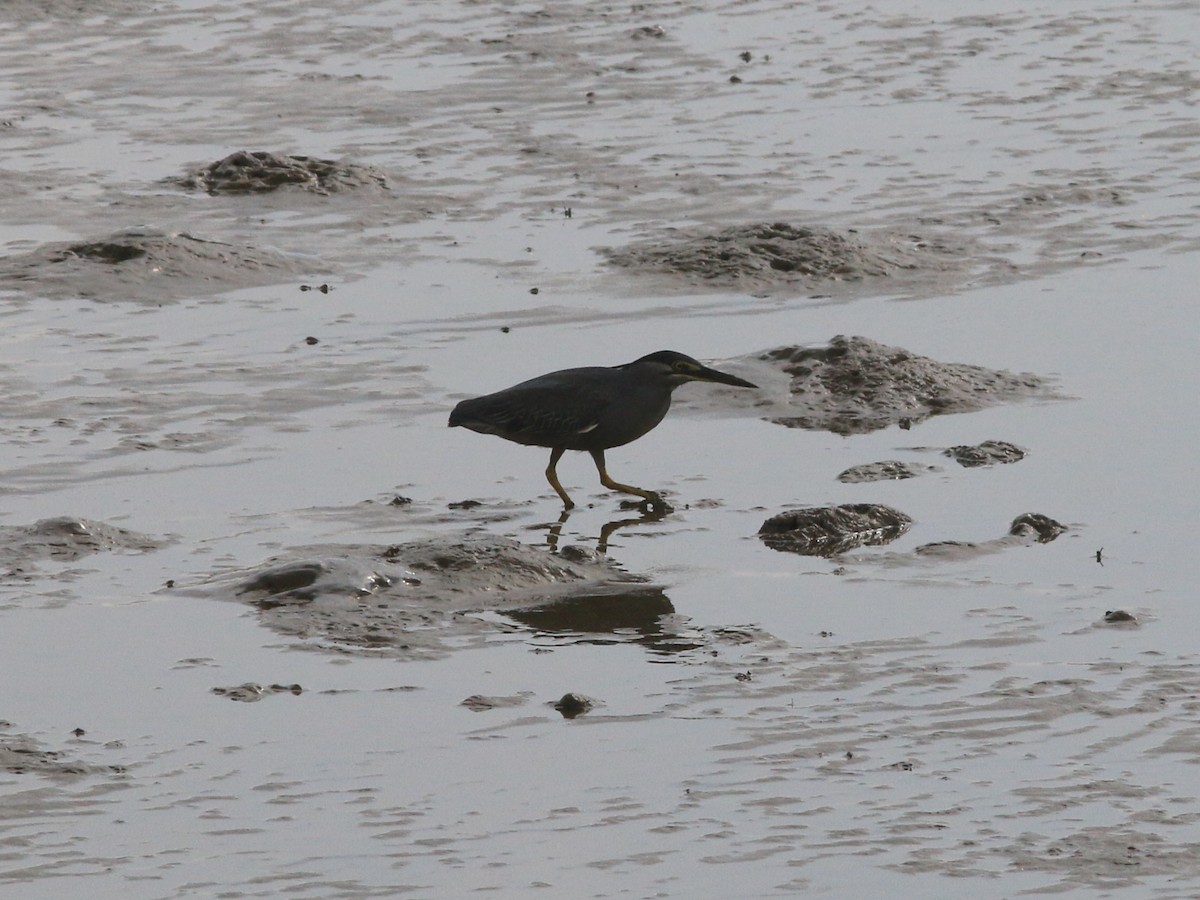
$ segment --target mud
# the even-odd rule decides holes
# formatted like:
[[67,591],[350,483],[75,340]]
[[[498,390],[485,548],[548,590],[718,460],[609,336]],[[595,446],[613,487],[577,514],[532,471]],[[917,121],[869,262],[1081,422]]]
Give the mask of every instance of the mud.
[[836,231],[816,225],[796,225],[778,222],[732,226],[716,232],[681,232],[619,248],[605,248],[601,251],[609,263],[637,273],[670,274],[687,286],[706,285],[723,289],[736,288],[749,291],[760,291],[783,286],[805,290],[828,289],[832,283],[852,283],[921,272],[927,284],[933,273],[964,272],[972,260],[967,248],[944,239],[883,232]]
[[[618,631],[623,641],[643,642],[657,650],[673,649],[659,621],[674,611],[659,587],[635,584],[642,580],[623,571],[604,555],[575,546],[554,553],[504,538],[476,535],[383,546],[335,546],[295,548],[292,559],[275,558],[248,572],[226,572],[199,583],[179,586],[181,591],[251,604],[267,627],[335,653],[357,652],[407,659],[435,659],[467,644],[482,645],[489,634],[509,632],[519,623],[547,633],[580,635],[580,640],[613,641]],[[500,612],[504,618],[479,614]]]
[[108,302],[127,302],[155,306],[212,291],[278,283],[311,271],[320,271],[322,266],[270,250],[208,238],[187,232],[169,233],[140,228],[116,232],[101,238],[72,242],[49,242],[32,251],[0,258],[0,291],[14,291],[39,297],[74,298]]
[[[1187,3],[925,5],[914,15],[852,0],[837,5],[758,0],[616,6],[583,2],[378,4],[361,0],[265,5],[18,0],[0,32],[0,488],[8,577],[0,579],[0,649],[17,771],[0,768],[0,892],[31,900],[77,895],[163,900],[197,896],[582,896],[1037,896],[1194,898],[1200,887],[1194,474],[1197,305],[1200,239],[1195,8]],[[443,426],[454,401],[513,372],[619,362],[665,346],[726,361],[764,389],[743,405],[681,391],[672,416],[610,463],[683,499],[669,515],[633,518],[569,456],[559,473],[585,499],[566,520],[524,449],[464,441]],[[754,530],[784,504],[834,508],[866,498],[902,509],[915,521],[892,542],[825,557],[775,553]],[[823,347],[794,392],[789,356],[830,335],[868,334],[888,345],[840,374]],[[980,478],[935,454],[995,435],[1031,453]],[[905,480],[885,461],[867,486],[834,479],[859,460],[942,462],[938,477]],[[102,539],[25,532],[63,512],[130,533]],[[895,347],[1008,370],[958,372]],[[912,447],[886,426],[921,423],[923,447]],[[814,430],[775,428],[773,418],[810,420]]]
[[1024,459],[1028,451],[1011,443],[997,440],[988,440],[976,445],[957,445],[944,450],[943,454],[967,468],[1014,463]]
[[876,546],[889,543],[902,535],[911,527],[912,519],[898,510],[883,505],[863,503],[829,507],[790,510],[766,519],[757,533],[766,545],[776,550],[811,556],[834,557],[861,546]]
[[[68,751],[47,750],[41,749],[37,741],[28,735],[10,734],[0,734],[0,770],[16,775],[54,777],[112,775],[122,775],[125,771],[124,766],[90,764],[74,758]],[[2,723],[6,728],[10,723]]]
[[324,196],[340,191],[370,188],[380,191],[389,191],[387,179],[382,172],[348,162],[274,153],[267,151],[238,151],[187,175],[168,180],[190,190],[202,190],[211,195],[266,193],[284,188],[300,190]]
[[0,577],[13,577],[33,567],[40,560],[71,562],[102,552],[148,552],[165,546],[168,541],[89,519],[63,516],[41,520],[25,526],[0,526],[0,568],[5,570]]
[[566,719],[573,719],[590,711],[597,706],[597,700],[577,693],[568,692],[552,705]]
[[520,707],[529,703],[530,698],[526,696],[488,696],[475,694],[468,697],[462,701],[460,705],[474,712],[480,712],[498,709]]
[[793,428],[828,431],[843,435],[862,434],[896,425],[907,429],[933,416],[975,411],[999,404],[1053,396],[1048,379],[1029,373],[1019,374],[959,363],[944,363],[862,337],[835,336],[825,348],[781,347],[758,357],[782,369],[789,376],[792,414],[772,416],[771,421]]
[[[1023,513],[1012,520],[1005,535],[988,541],[972,542],[949,540],[920,545],[914,549],[913,557],[965,560],[1001,551],[1018,546],[1027,546],[1032,543],[1046,544],[1052,542],[1068,530],[1066,526],[1043,514],[1035,513]],[[890,561],[897,561],[894,556]]]
[[304,691],[299,684],[284,685],[280,684],[273,684],[266,686],[251,682],[231,687],[215,687],[211,689],[213,694],[238,702],[256,702],[273,695],[284,694],[298,696]]
[[1045,515],[1038,513],[1025,513],[1016,517],[1010,525],[1009,534],[1022,539],[1032,537],[1039,543],[1049,543],[1068,530],[1067,526]]
[[846,469],[837,476],[838,481],[849,484],[866,483],[893,480],[905,480],[938,471],[936,467],[903,461],[888,460],[878,462],[858,465]]

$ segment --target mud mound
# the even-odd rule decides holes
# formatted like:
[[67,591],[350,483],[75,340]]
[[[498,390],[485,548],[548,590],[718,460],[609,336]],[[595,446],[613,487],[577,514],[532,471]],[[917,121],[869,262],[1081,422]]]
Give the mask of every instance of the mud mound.
[[866,483],[890,480],[903,480],[913,478],[936,470],[932,467],[904,461],[888,460],[850,467],[837,476],[837,480],[843,483]]
[[1014,463],[1023,459],[1028,451],[1006,441],[988,440],[976,445],[956,445],[943,451],[943,455],[951,458],[964,467],[978,467]]
[[835,336],[826,347],[809,348],[785,347],[767,352],[759,359],[779,364],[791,378],[789,407],[799,414],[773,417],[771,421],[790,427],[828,431],[844,435],[866,433],[898,424],[906,428],[935,415],[968,412],[1007,402],[1052,395],[1046,380],[1030,373],[1018,374],[960,363],[944,363],[862,337]]
[[906,532],[912,524],[911,518],[898,510],[879,504],[848,504],[835,507],[806,508],[787,511],[772,517],[764,522],[758,533],[763,542],[773,549],[809,556],[832,557],[861,546],[887,544]]
[[49,243],[31,252],[0,259],[0,290],[7,288],[41,296],[90,298],[100,300],[124,300],[155,304],[194,295],[281,282],[296,274],[313,271],[311,264],[270,251],[211,240],[187,233],[172,234],[141,228],[118,232],[101,239],[87,241]]
[[70,758],[64,752],[40,749],[33,737],[25,735],[5,735],[0,735],[0,771],[18,775],[31,774],[46,776],[72,776],[96,774],[120,774],[125,771],[122,766],[98,765],[84,763]]
[[[499,537],[449,537],[383,547],[342,545],[300,549],[288,560],[272,559],[254,570],[221,575],[187,591],[246,602],[258,609],[265,624],[283,633],[316,641],[324,648],[411,658],[432,658],[527,622],[532,628],[582,633],[597,631],[656,646],[665,639],[657,620],[674,612],[660,589],[622,571],[604,556],[578,548],[563,556]],[[511,620],[511,624],[496,619],[497,611]]]
[[124,551],[144,552],[163,546],[164,542],[139,533],[87,519],[67,517],[57,517],[37,521],[31,525],[17,526],[0,526],[0,565],[8,569],[19,570],[36,560],[49,559],[60,561],[74,561],[99,552]]
[[611,264],[639,272],[680,276],[688,282],[726,286],[816,285],[831,282],[861,282],[867,279],[889,277],[905,272],[957,270],[965,266],[963,249],[913,235],[841,233],[820,227],[796,226],[786,223],[766,223],[730,227],[714,233],[691,233],[673,230],[668,238],[637,243],[623,248],[605,248],[601,251]]
[[322,195],[367,187],[383,190],[389,190],[386,176],[373,168],[342,162],[306,156],[277,154],[265,151],[238,151],[188,175],[167,180],[191,190],[202,190],[212,195],[261,193],[291,188]]
[[1022,539],[1031,538],[1040,543],[1050,543],[1067,530],[1066,526],[1043,514],[1035,513],[1025,513],[1016,517],[1010,525],[1009,536]]

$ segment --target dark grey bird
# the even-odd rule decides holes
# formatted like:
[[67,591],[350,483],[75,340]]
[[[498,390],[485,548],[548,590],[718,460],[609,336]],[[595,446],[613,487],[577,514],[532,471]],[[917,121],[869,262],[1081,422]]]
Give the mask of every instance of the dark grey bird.
[[659,493],[616,482],[606,471],[605,450],[630,443],[646,434],[661,422],[669,410],[674,389],[685,382],[698,381],[753,388],[757,386],[741,378],[712,369],[684,354],[664,349],[621,366],[574,368],[548,373],[500,391],[458,403],[449,417],[449,427],[462,426],[482,434],[492,434],[517,443],[552,449],[545,476],[568,509],[575,506],[557,478],[556,465],[566,450],[589,451],[596,465],[602,485],[613,490],[639,496],[657,505],[664,505]]

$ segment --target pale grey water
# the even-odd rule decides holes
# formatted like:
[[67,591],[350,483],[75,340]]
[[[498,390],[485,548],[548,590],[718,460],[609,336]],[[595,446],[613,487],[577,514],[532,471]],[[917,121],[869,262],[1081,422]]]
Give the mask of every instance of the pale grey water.
[[[0,236],[9,255],[144,224],[281,252],[305,272],[268,287],[192,286],[161,306],[123,301],[120,286],[95,280],[101,301],[11,293],[0,301],[0,526],[79,515],[174,541],[159,551],[25,562],[0,578],[7,729],[77,762],[127,770],[71,776],[3,773],[0,894],[13,897],[404,896],[836,896],[1011,897],[1021,892],[1192,897],[1200,880],[1196,640],[1197,409],[1197,13],[1191,4],[991,3],[985,16],[936,2],[893,16],[867,4],[765,3],[611,5],[563,4],[139,4],[11,6],[0,42]],[[266,631],[245,607],[163,589],[310,544],[402,541],[472,525],[537,543],[558,515],[537,452],[444,427],[454,400],[569,364],[618,362],[667,346],[715,361],[841,333],[862,334],[936,358],[1053,375],[1069,401],[1014,405],[851,438],[779,428],[745,410],[702,411],[696,386],[654,434],[609,456],[614,475],[666,488],[692,508],[615,537],[611,555],[659,583],[703,650],[675,655],[514,630],[440,660],[418,663],[331,652]],[[886,283],[827,293],[700,291],[611,271],[592,252],[672,227],[778,220],[949,235],[975,248],[973,271],[895,292]],[[211,198],[158,183],[239,148],[345,157],[389,172],[393,196]],[[771,552],[752,536],[782,506],[863,501],[895,504],[917,521],[901,541],[836,563]],[[958,561],[911,558],[913,547],[940,540],[990,541],[1026,510],[1052,515],[1073,529],[1056,542]],[[590,502],[566,522],[564,540],[589,543],[618,512],[584,456],[562,463],[563,482]],[[847,466],[895,456],[941,466],[942,473],[906,482],[843,486],[834,477]],[[992,438],[1030,448],[1021,464],[967,471],[935,449]],[[210,690],[246,682],[303,684],[305,693],[234,704]],[[603,703],[571,723],[546,705],[571,690]],[[472,713],[459,702],[476,694],[528,697],[524,705]],[[1139,616],[1136,630],[1096,624],[1117,607]],[[484,512],[439,515],[446,502],[484,498]],[[420,516],[384,506],[395,492],[414,497]],[[297,290],[327,280],[332,294]]]

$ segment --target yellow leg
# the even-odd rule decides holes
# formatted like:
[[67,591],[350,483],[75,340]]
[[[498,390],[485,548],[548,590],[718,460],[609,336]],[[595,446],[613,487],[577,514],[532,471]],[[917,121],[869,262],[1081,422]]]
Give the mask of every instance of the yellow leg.
[[592,450],[591,454],[598,470],[601,484],[609,489],[638,496],[655,504],[664,504],[661,496],[655,492],[617,482],[610,477],[607,472],[603,450]]
[[547,480],[562,500],[566,509],[573,508],[574,504],[562,486],[557,476],[556,469],[557,463],[565,452],[565,448],[553,448],[551,454],[549,463],[545,473]]

